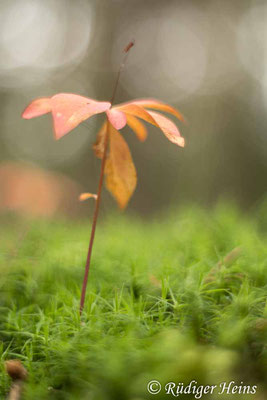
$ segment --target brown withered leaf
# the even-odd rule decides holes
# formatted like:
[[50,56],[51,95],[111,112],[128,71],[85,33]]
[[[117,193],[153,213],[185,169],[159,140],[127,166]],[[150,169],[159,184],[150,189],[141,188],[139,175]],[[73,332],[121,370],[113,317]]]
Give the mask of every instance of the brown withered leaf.
[[107,158],[105,171],[106,179],[106,186],[116,200],[120,208],[123,209],[127,206],[128,202],[134,191],[137,183],[136,171],[129,148],[126,142],[120,133],[109,123],[109,153]]
[[105,142],[105,136],[107,128],[107,122],[105,121],[102,125],[97,135],[97,139],[93,146],[93,149],[96,156],[97,157],[101,159],[103,158]]

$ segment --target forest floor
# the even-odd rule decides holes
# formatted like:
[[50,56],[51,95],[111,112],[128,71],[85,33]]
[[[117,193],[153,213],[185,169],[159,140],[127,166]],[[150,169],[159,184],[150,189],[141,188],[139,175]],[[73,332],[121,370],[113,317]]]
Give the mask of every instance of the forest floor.
[[[89,222],[53,220],[47,221],[18,219],[9,216],[1,217],[0,268],[0,399],[6,398],[10,385],[10,379],[5,372],[4,360],[20,359],[28,372],[28,378],[24,385],[23,399],[110,400],[133,400],[173,398],[165,393],[165,385],[170,382],[187,384],[194,379],[198,385],[218,385],[212,395],[202,395],[203,399],[247,399],[262,400],[267,397],[267,270],[267,209],[266,205],[246,215],[232,205],[222,203],[213,209],[206,210],[193,206],[177,211],[172,210],[164,217],[151,221],[136,217],[112,216],[98,226],[84,311],[80,319],[79,301],[90,230]],[[242,388],[240,394],[219,394],[220,383],[232,381]],[[163,385],[158,395],[149,394],[147,386],[151,380],[158,380]],[[180,394],[179,399],[201,398],[194,394]],[[257,384],[256,394],[242,394],[248,390]],[[150,390],[157,390],[156,383]]]

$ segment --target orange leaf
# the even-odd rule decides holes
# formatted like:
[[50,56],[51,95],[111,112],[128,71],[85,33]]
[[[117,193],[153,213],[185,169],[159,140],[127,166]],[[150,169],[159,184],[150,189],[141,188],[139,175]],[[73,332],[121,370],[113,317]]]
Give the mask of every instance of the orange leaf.
[[23,119],[30,119],[35,117],[40,116],[49,112],[51,112],[52,108],[51,107],[51,99],[49,98],[40,98],[35,100],[26,108],[22,114]]
[[175,144],[179,146],[184,147],[185,143],[185,141],[183,137],[181,137],[179,130],[173,122],[164,116],[156,112],[148,111],[148,112],[153,118],[156,122],[158,126],[163,132],[168,139]]
[[112,108],[112,109],[106,111],[106,113],[110,123],[112,124],[115,129],[119,130],[123,128],[126,124],[126,116],[123,112]]
[[156,112],[146,110],[139,106],[133,103],[127,103],[117,107],[121,110],[122,109],[127,115],[129,114],[141,118],[150,123],[160,128],[168,139],[172,142],[184,148],[185,143],[184,138],[182,138],[178,129],[174,123],[166,117]]
[[88,193],[81,193],[79,197],[79,201],[84,201],[90,198],[94,198],[95,200],[97,199],[97,195],[96,194]]
[[138,117],[145,120],[146,121],[157,126],[159,126],[157,124],[148,112],[143,108],[133,103],[126,103],[115,107],[115,108],[123,111],[127,114],[134,115],[132,116]]
[[147,137],[147,130],[143,123],[140,121],[135,117],[133,115],[127,114],[127,123],[132,130],[133,130],[140,141],[145,141]]
[[121,134],[110,124],[109,129],[109,154],[107,159],[105,171],[107,188],[115,198],[120,208],[122,209],[126,207],[130,198],[134,192],[137,182],[136,171],[129,148]]
[[52,111],[55,135],[55,139],[59,139],[77,126],[85,120],[96,114],[107,111],[111,105],[109,102],[99,102],[89,98],[73,94],[61,93],[53,96],[49,99],[47,98],[35,100],[28,106],[22,115],[22,117],[28,119]]
[[150,108],[167,112],[177,117],[180,121],[185,122],[185,120],[183,116],[178,110],[171,106],[167,104],[162,102],[155,99],[140,99],[138,100],[134,100],[133,103],[141,106],[145,108]]
[[106,132],[107,128],[107,122],[105,121],[101,127],[97,135],[97,139],[94,145],[93,146],[94,152],[96,156],[97,157],[101,159],[102,159],[104,153],[105,137]]

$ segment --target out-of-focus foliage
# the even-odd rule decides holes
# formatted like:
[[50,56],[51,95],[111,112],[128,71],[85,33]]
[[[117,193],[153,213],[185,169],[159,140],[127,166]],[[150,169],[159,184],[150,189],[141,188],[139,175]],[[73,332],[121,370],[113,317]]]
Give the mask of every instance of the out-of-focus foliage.
[[[257,394],[252,396],[239,395],[240,399],[261,400],[266,397],[266,334],[267,324],[266,301],[267,276],[266,272],[267,250],[266,246],[267,230],[263,222],[267,211],[264,204],[249,216],[240,213],[235,207],[222,203],[216,209],[207,211],[190,206],[178,213],[174,211],[165,219],[147,223],[131,218],[112,218],[99,227],[84,314],[81,325],[78,308],[80,283],[83,274],[84,254],[87,245],[89,224],[83,222],[37,221],[30,222],[7,217],[1,220],[0,265],[0,353],[2,361],[18,357],[30,373],[25,388],[25,399],[64,399],[127,400],[151,398],[147,391],[147,383],[152,379],[158,379],[163,385],[170,381],[187,383],[194,378],[200,384],[216,384],[223,381],[235,380],[237,384],[258,385]],[[0,396],[4,397],[10,383],[3,369],[0,378]],[[220,395],[221,400],[230,396]],[[165,397],[161,394],[156,396],[160,399]],[[180,398],[192,398],[188,395]]]
[[52,217],[58,215],[78,216],[80,210],[77,201],[78,195],[81,189],[77,183],[62,174],[46,171],[34,165],[16,162],[5,162],[0,164],[0,213],[3,214],[10,212],[30,217]]

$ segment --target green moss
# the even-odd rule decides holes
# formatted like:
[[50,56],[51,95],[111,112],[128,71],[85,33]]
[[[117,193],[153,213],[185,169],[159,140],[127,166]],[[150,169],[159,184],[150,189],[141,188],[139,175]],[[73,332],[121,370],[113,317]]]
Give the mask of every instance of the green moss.
[[[267,322],[267,268],[266,228],[263,222],[264,206],[248,217],[232,206],[222,203],[216,209],[207,211],[191,206],[179,212],[174,211],[157,221],[142,221],[132,217],[114,216],[98,227],[84,313],[80,321],[78,307],[90,229],[89,223],[58,221],[25,221],[7,217],[2,220],[0,231],[0,353],[2,361],[13,358],[20,358],[29,372],[29,378],[25,385],[24,399],[47,399],[138,400],[151,398],[146,389],[147,383],[152,379],[158,379],[163,385],[170,381],[187,383],[194,379],[201,385],[233,380],[259,386],[258,392],[266,390],[267,357],[266,350]],[[1,363],[0,368],[0,399],[6,395],[10,383]],[[239,395],[239,399],[256,398],[252,396]],[[191,399],[190,395],[180,395],[179,398]],[[154,398],[164,398],[163,391]]]

